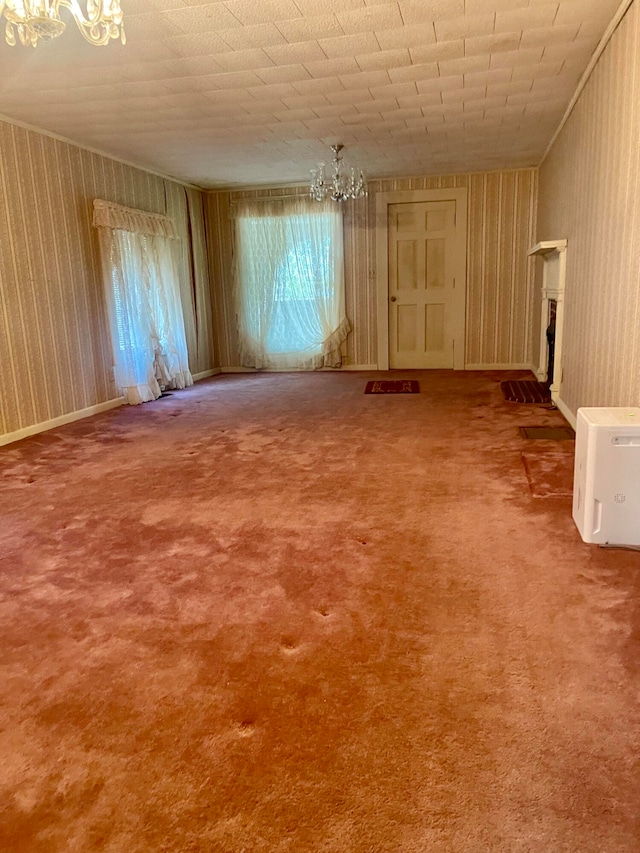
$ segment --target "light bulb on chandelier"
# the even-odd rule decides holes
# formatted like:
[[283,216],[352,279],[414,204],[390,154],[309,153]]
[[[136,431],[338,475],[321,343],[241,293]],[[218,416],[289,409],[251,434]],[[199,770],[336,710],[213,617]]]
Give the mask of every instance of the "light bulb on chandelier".
[[85,39],[93,45],[105,45],[112,39],[120,38],[122,45],[126,43],[120,0],[86,0],[86,14],[82,8],[79,0],[0,0],[0,19],[5,18],[5,35],[7,43],[13,47],[18,41],[25,46],[36,46],[39,40],[49,41],[62,34],[66,28],[66,23],[60,18],[60,11],[63,7],[70,12]]
[[361,170],[357,171],[352,167],[348,172],[343,170],[343,164],[341,152],[345,146],[338,144],[330,147],[334,155],[332,162],[333,174],[327,178],[325,171],[325,163],[320,163],[317,168],[311,170],[310,197],[317,201],[322,201],[329,197],[332,201],[343,202],[349,199],[359,199],[367,196],[367,183],[365,173]]

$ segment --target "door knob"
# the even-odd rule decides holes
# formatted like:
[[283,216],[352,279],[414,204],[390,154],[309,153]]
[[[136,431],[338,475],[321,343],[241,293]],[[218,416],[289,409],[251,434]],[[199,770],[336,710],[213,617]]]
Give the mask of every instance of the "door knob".
[[392,302],[396,302],[397,300],[396,296],[392,296],[391,298],[390,296],[390,301]]

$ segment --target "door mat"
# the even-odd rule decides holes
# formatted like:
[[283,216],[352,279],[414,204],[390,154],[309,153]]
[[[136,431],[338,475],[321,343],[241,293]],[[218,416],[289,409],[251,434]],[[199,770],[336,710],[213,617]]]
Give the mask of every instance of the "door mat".
[[512,380],[501,382],[501,389],[506,401],[527,404],[536,404],[549,403],[551,399],[547,386],[540,382],[528,380]]
[[526,439],[548,440],[559,441],[575,439],[575,433],[570,427],[526,426],[520,426],[519,431],[521,436]]
[[522,453],[522,459],[531,496],[535,498],[569,498],[573,495],[574,453],[535,453]]
[[391,394],[420,393],[419,382],[416,380],[377,380],[369,381],[366,386],[364,394]]

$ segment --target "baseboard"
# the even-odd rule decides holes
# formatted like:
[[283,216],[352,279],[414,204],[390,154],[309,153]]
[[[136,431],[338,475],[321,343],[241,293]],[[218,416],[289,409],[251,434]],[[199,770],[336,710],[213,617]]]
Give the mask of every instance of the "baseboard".
[[124,404],[124,397],[119,397],[94,406],[68,413],[57,418],[31,425],[22,429],[9,433],[0,436],[0,446],[15,442],[33,435],[97,414],[101,413],[120,406]]
[[558,409],[575,431],[577,427],[577,418],[562,399],[559,398],[555,400],[555,404]]
[[497,363],[499,364],[469,364],[465,365],[465,370],[474,371],[510,370],[517,371],[530,371],[537,375],[536,369],[530,364]]
[[342,366],[341,370],[346,371],[377,371],[378,368],[377,364],[348,364]]
[[221,373],[221,368],[214,368],[192,375],[194,382],[202,380]]
[[[219,369],[220,373],[263,373],[286,372],[311,372],[305,369],[294,369],[292,368],[280,370],[274,369],[265,369],[259,370],[254,368],[231,366],[226,366]],[[324,368],[320,368],[320,372],[360,371],[374,371],[378,369],[376,364],[366,364],[362,365],[344,365],[340,368],[334,368],[328,367]]]

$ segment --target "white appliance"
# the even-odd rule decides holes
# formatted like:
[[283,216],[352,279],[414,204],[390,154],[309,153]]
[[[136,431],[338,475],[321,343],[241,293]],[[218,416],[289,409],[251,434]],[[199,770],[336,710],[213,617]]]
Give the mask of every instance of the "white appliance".
[[573,518],[584,541],[590,543],[626,545],[640,545],[640,408],[582,408],[578,410],[576,436],[573,501]]

